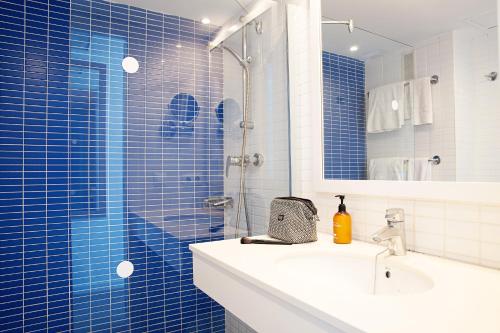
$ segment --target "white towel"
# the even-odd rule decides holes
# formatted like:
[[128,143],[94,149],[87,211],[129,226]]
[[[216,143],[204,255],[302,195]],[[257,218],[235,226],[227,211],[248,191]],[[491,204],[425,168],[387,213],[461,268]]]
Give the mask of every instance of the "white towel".
[[398,129],[404,125],[405,113],[404,109],[405,105],[404,90],[404,82],[398,82],[373,89],[369,91],[368,102],[367,131],[369,133],[376,133],[390,131]]
[[401,157],[396,157],[394,158],[380,158],[370,159],[369,164],[369,180],[408,180],[408,159]]
[[415,161],[410,162],[410,165],[413,165],[413,180],[418,181],[431,181],[432,179],[432,163],[428,162],[428,158],[417,158],[413,160]]
[[431,89],[430,76],[413,80],[410,83],[411,89],[410,89],[412,101],[413,113],[413,125],[433,124],[433,119],[432,94]]
[[404,87],[404,107],[405,105],[404,112],[404,119],[407,120],[411,120],[412,107],[411,88],[410,84],[405,84]]

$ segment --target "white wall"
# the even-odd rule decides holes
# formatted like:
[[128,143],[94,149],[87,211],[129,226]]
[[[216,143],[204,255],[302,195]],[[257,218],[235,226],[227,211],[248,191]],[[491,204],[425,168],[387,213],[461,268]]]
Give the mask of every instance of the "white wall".
[[[498,71],[497,28],[486,31],[469,27],[444,34],[419,44],[414,50],[415,70],[415,77],[439,75],[440,82],[433,87],[434,123],[430,125],[412,126],[408,120],[400,130],[367,135],[368,159],[378,157],[401,156],[431,157],[437,154],[442,158],[442,164],[433,167],[433,181],[500,181],[500,140],[497,140],[497,132],[500,127],[500,102],[496,97],[500,80],[488,81],[484,76],[492,71]],[[371,58],[366,61],[366,84],[367,90],[377,86],[405,79],[400,53],[396,52]]]
[[500,80],[490,81],[486,79],[485,75],[493,71],[498,71],[497,29],[492,29],[485,31],[474,29],[462,29],[454,32],[453,37],[454,44],[455,78],[455,102],[456,124],[457,160],[457,181],[500,181],[500,140],[498,140],[498,130],[500,126],[500,102],[497,98]]
[[439,83],[432,86],[434,124],[415,126],[415,153],[418,157],[439,155],[441,158],[441,165],[433,166],[432,173],[432,179],[436,181],[455,181],[456,173],[455,130],[454,99],[453,45],[452,37],[452,33],[445,33],[431,40],[425,41],[416,46],[414,51],[415,63],[415,78],[435,75],[439,75]]
[[[371,233],[385,224],[384,209],[391,207],[403,207],[407,213],[407,236],[411,248],[417,251],[470,262],[500,269],[500,206],[460,203],[448,201],[435,201],[431,202],[412,200],[402,200],[363,196],[351,196],[346,199],[347,209],[353,215],[353,238],[369,241]],[[314,191],[312,172],[312,146],[317,143],[312,141],[312,132],[319,130],[311,121],[311,110],[317,106],[315,98],[322,99],[315,94],[322,75],[313,71],[308,71],[304,61],[313,61],[317,57],[319,63],[319,51],[313,48],[304,48],[290,55],[290,68],[296,68],[290,78],[291,89],[295,92],[292,99],[292,147],[293,195],[311,198],[319,209],[320,220],[319,229],[325,232],[332,233],[331,219],[337,208],[338,203],[333,196],[335,189],[330,193],[318,193]],[[311,23],[302,26],[311,28],[307,31],[295,31],[296,35],[291,36],[309,47],[309,42],[314,39],[315,25]],[[319,19],[320,15],[320,6],[309,6],[301,14],[305,21]],[[427,54],[435,54],[431,49]],[[429,67],[429,73],[434,70]]]
[[[414,128],[410,120],[406,120],[404,126],[398,130],[379,133],[367,133],[367,159],[387,157],[398,157],[413,158],[415,149]],[[366,91],[380,86],[413,78],[414,77],[406,77],[404,62],[404,55],[409,51],[405,50],[388,53],[370,58],[365,61],[365,81]]]
[[475,162],[471,157],[474,152],[474,139],[477,135],[476,130],[477,126],[470,126],[475,122],[475,118],[471,116],[474,105],[474,91],[473,50],[469,44],[477,32],[471,29],[464,29],[453,33],[454,52],[455,98],[455,123],[456,143],[457,179],[468,181],[472,180],[474,176]]
[[377,56],[366,61],[366,86],[367,90],[383,85],[399,81],[435,75],[439,75],[439,83],[432,86],[434,119],[433,124],[413,126],[411,120],[406,120],[404,126],[400,130],[367,135],[368,159],[379,157],[404,157],[429,158],[438,154],[442,159],[442,163],[437,166],[433,166],[432,179],[439,181],[455,180],[455,136],[454,127],[453,54],[452,33],[447,33],[418,44],[413,51],[414,68],[412,72],[404,68],[403,56],[408,53],[408,49]]

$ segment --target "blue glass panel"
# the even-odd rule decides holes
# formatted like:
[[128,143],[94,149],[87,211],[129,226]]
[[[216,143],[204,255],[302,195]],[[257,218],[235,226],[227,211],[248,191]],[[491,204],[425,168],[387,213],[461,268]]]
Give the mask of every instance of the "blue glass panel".
[[[0,1],[0,52],[2,56],[0,86],[0,156],[4,161],[0,166],[0,246],[0,259],[9,261],[10,267],[0,272],[1,287],[11,292],[2,294],[0,331],[19,331],[24,323],[24,331],[132,331],[139,332],[224,331],[224,310],[192,285],[192,266],[188,245],[194,242],[223,239],[222,228],[209,228],[224,224],[221,214],[200,213],[203,198],[223,193],[222,171],[223,167],[222,114],[221,93],[196,90],[223,79],[220,67],[207,71],[209,60],[206,46],[210,32],[193,21],[99,0],[47,1],[27,0],[24,4],[14,1]],[[127,54],[136,57],[140,64],[140,71],[134,75],[124,73],[120,62]],[[117,276],[116,267],[123,259],[132,261],[136,269],[130,278],[124,279]],[[173,57],[167,68],[160,60],[178,51],[175,47],[176,42],[190,44],[180,57]],[[221,53],[212,54],[212,60],[222,64]],[[181,77],[170,68],[186,68]],[[172,32],[177,36],[173,42],[169,41]],[[177,91],[182,81],[183,92]]]

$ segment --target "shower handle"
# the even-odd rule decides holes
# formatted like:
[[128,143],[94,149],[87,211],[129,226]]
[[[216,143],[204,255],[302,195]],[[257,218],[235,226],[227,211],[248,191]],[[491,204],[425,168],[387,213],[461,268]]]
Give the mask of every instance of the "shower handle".
[[[245,167],[249,165],[249,164],[253,164],[254,166],[259,167],[264,163],[264,159],[263,155],[259,153],[256,153],[251,157],[247,154],[244,159],[244,165]],[[227,179],[229,176],[229,170],[231,166],[242,166],[242,160],[241,156],[234,156],[228,155],[226,160],[225,175]]]
[[[225,173],[227,179],[229,175],[229,170],[231,166],[241,166],[242,164],[242,160],[241,156],[234,156],[228,155],[226,160],[226,164]],[[245,166],[248,165],[249,160],[248,162],[247,156],[245,159]]]

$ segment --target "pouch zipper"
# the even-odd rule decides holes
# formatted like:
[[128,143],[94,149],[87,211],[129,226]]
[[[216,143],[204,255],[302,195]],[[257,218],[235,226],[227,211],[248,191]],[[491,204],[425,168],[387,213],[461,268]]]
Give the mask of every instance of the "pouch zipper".
[[313,214],[313,215],[317,215],[317,210],[311,200],[297,197],[289,196],[291,197],[278,197],[275,199],[289,200],[294,201],[298,201],[304,203]]

